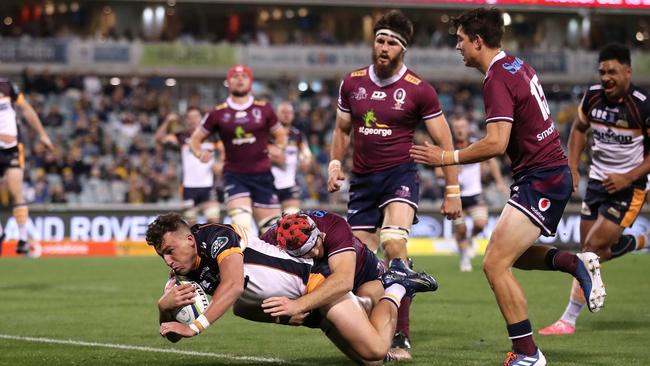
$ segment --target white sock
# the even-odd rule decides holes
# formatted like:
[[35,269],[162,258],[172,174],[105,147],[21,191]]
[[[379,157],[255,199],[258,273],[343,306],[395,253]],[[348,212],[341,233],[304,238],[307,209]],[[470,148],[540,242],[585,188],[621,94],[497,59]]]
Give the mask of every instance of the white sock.
[[386,299],[395,303],[398,308],[401,302],[401,300],[404,296],[407,290],[401,284],[395,283],[390,286],[384,290],[384,295],[381,297]]
[[569,324],[575,326],[578,317],[583,308],[585,307],[586,303],[576,301],[572,299],[568,303],[566,308],[560,319]]

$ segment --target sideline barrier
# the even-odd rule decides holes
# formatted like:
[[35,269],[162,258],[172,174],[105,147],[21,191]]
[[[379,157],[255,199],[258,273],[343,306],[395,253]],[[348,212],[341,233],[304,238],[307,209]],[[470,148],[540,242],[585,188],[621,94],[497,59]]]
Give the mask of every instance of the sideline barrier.
[[[170,211],[180,212],[180,206],[167,206],[147,205],[127,207],[123,205],[110,205],[105,207],[81,208],[68,208],[64,206],[31,206],[27,230],[36,254],[43,256],[105,256],[126,255],[131,256],[156,255],[155,251],[144,242],[147,224],[155,219],[156,215]],[[420,222],[412,228],[409,243],[409,253],[415,255],[447,255],[456,253],[456,246],[453,236],[452,223],[441,216],[436,206],[426,205],[420,208],[419,218]],[[576,206],[566,212],[558,227],[558,234],[554,237],[541,237],[539,242],[569,249],[578,249],[580,218]],[[15,245],[18,235],[18,230],[15,220],[8,211],[0,211],[0,222],[6,235],[6,239],[2,250],[2,257],[15,255]],[[475,241],[476,253],[482,254],[499,215],[499,209],[491,209],[488,224],[484,231]],[[643,211],[630,231],[635,232],[650,232],[650,212]],[[320,207],[343,215],[346,209],[342,206]],[[228,224],[229,220],[223,212],[224,222]],[[467,223],[470,231],[472,226],[469,217]]]

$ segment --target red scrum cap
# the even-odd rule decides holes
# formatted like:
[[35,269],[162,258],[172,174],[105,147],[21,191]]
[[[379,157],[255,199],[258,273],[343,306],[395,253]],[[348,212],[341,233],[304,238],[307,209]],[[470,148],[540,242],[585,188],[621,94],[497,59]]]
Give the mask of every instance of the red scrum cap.
[[235,73],[239,72],[243,72],[247,74],[252,81],[253,77],[253,74],[251,70],[246,66],[242,64],[237,64],[229,69],[227,73],[227,79],[230,79]]
[[307,215],[303,213],[287,215],[279,220],[277,228],[277,242],[279,246],[292,256],[296,257],[300,257],[308,253],[316,244],[320,231],[313,220]]

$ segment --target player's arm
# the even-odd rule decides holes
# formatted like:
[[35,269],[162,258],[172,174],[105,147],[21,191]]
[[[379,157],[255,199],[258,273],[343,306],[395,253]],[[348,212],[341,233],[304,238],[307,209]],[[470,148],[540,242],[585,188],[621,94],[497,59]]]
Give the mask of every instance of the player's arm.
[[208,137],[208,133],[200,126],[195,129],[191,136],[190,143],[190,149],[193,155],[197,157],[201,161],[205,163],[206,162],[213,158],[213,152],[206,150],[204,150],[201,146],[204,140]]
[[348,149],[350,141],[350,137],[352,126],[352,121],[350,113],[337,109],[336,122],[332,137],[330,155],[330,162],[328,168],[328,190],[331,192],[337,192],[340,188],[340,181],[345,179],[342,169],[342,162]]
[[[450,165],[442,167],[446,185],[445,196],[442,207],[442,213],[450,219],[455,219],[461,214],[460,188],[458,180],[458,167]],[[437,145],[446,150],[453,150],[453,142],[451,132],[448,124],[443,114],[438,115],[425,121],[426,128],[430,136]]]
[[586,117],[582,109],[578,109],[578,116],[573,123],[571,129],[568,142],[568,163],[573,179],[573,186],[574,192],[578,187],[580,176],[578,168],[580,162],[580,158],[587,144],[587,132],[590,126]]
[[161,324],[160,334],[166,336],[172,332],[183,337],[192,337],[198,334],[221,317],[235,302],[241,295],[244,290],[243,256],[240,250],[227,255],[218,262],[220,277],[220,282],[213,294],[210,304],[199,318],[190,325],[174,322],[166,322]]
[[270,131],[273,137],[274,144],[269,144],[267,148],[268,150],[268,155],[272,163],[279,166],[283,166],[286,162],[285,159],[284,150],[287,144],[288,138],[288,134],[287,129],[283,127],[278,124],[277,126]]
[[299,159],[300,167],[301,171],[306,172],[308,171],[310,166],[312,162],[312,154],[309,145],[304,138],[299,144]]
[[214,150],[217,154],[217,158],[213,166],[213,170],[214,174],[218,175],[218,176],[222,174],[224,163],[225,165],[225,150],[223,142],[220,140],[214,143]]
[[612,194],[631,186],[636,181],[649,174],[650,172],[650,154],[645,156],[644,160],[637,166],[631,170],[621,174],[615,173],[609,173],[602,183],[608,193]]
[[54,149],[53,145],[42,124],[38,115],[31,105],[24,97],[22,94],[19,94],[15,104],[21,111],[23,116],[27,121],[30,126],[36,131],[39,136],[40,141],[49,151]]
[[294,300],[287,299],[286,297],[274,297],[264,300],[263,305],[264,311],[272,316],[291,316],[319,308],[325,305],[331,304],[353,289],[356,259],[356,254],[354,250],[350,250],[335,254],[328,258],[328,263],[331,273],[315,290]]
[[509,141],[512,123],[507,121],[495,121],[487,124],[487,134],[481,139],[463,149],[452,151],[443,149],[425,142],[425,146],[419,145],[415,145],[410,149],[411,156],[416,162],[436,166],[442,166],[460,164],[465,164],[483,161],[503,154],[506,150]]
[[160,144],[171,143],[177,144],[178,140],[174,134],[169,133],[169,127],[172,121],[177,121],[179,116],[175,113],[169,113],[163,122],[156,131],[154,136],[156,143]]

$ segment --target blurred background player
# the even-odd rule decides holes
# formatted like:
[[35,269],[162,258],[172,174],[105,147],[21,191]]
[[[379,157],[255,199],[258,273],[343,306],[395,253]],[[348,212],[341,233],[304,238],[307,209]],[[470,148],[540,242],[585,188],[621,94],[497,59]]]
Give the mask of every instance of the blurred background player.
[[265,101],[255,100],[251,91],[253,79],[253,72],[245,65],[236,65],[227,72],[227,84],[230,94],[225,103],[216,106],[214,110],[205,115],[201,124],[193,133],[191,139],[191,152],[202,161],[206,162],[213,158],[213,153],[201,148],[202,142],[213,133],[218,133],[225,150],[225,162],[223,167],[224,195],[228,213],[233,223],[252,231],[254,217],[260,233],[265,233],[282,214],[275,188],[268,151],[271,135],[280,151],[285,149],[287,137],[286,131],[279,122],[270,104]]
[[589,299],[590,310],[595,312],[603,307],[606,294],[600,275],[598,257],[593,253],[575,254],[544,245],[534,245],[540,235],[554,236],[572,190],[571,172],[561,146],[559,133],[555,129],[544,94],[535,70],[519,58],[506,54],[501,48],[501,41],[504,31],[503,11],[493,8],[477,8],[463,13],[453,21],[458,39],[456,48],[460,53],[466,66],[475,68],[485,75],[483,90],[487,135],[464,149],[447,151],[433,145],[415,146],[411,149],[411,156],[418,162],[439,166],[472,163],[486,160],[506,152],[511,160],[514,181],[510,198],[503,210],[489,240],[484,259],[483,268],[507,326],[508,335],[512,343],[512,352],[508,353],[504,366],[526,365],[531,366],[546,366],[546,358],[533,340],[531,323],[528,318],[526,297],[512,272],[512,268],[561,271],[571,274],[578,279]]
[[[345,179],[341,163],[344,159],[350,143],[350,134],[353,133],[353,163],[347,219],[356,235],[374,251],[381,245],[388,261],[397,258],[407,262],[407,242],[411,226],[414,222],[419,198],[419,181],[417,167],[407,151],[413,143],[414,130],[423,122],[434,142],[449,150],[453,147],[451,134],[439,103],[436,90],[404,65],[404,56],[413,35],[413,24],[401,12],[394,10],[385,14],[374,26],[375,39],[372,54],[372,65],[352,72],[345,77],[340,86],[336,122],[332,137],[330,160],[328,171],[328,190],[333,193],[341,188],[341,180]],[[447,190],[441,212],[451,219],[457,218],[461,211],[460,194],[456,167],[444,167]],[[407,351],[410,347],[408,316],[410,301],[401,305],[394,348],[401,348],[404,359],[411,358]]]
[[[6,178],[13,205],[12,213],[17,223],[19,235],[16,250],[16,254],[29,254],[29,245],[26,225],[29,215],[28,207],[23,195],[24,159],[23,151],[24,145],[19,142],[18,121],[16,114],[16,106],[32,128],[37,132],[40,142],[50,151],[54,150],[52,143],[41,123],[39,116],[30,104],[11,82],[6,79],[0,79],[0,174]],[[0,254],[2,243],[5,237],[4,231],[0,236]]]
[[[261,311],[260,305],[263,299],[278,296],[294,298],[304,295],[323,284],[323,275],[312,269],[313,260],[292,256],[278,247],[268,244],[236,225],[209,224],[189,226],[176,212],[158,216],[147,228],[146,239],[175,275],[183,276],[198,283],[213,298],[207,309],[191,325],[175,322],[171,313],[178,308],[192,303],[195,294],[191,284],[176,286],[170,281],[158,302],[160,328],[159,333],[173,342],[200,334],[233,306],[235,315],[254,321],[299,325],[303,314],[289,319],[270,316]],[[354,361],[366,364],[380,364],[387,356],[396,324],[397,310],[403,297],[411,297],[416,293],[437,290],[437,281],[425,273],[406,273],[393,271],[385,274],[382,279],[386,289],[377,304],[369,311],[358,304],[356,296],[346,293],[319,308],[324,320],[322,328],[335,345]]]
[[215,188],[215,170],[220,171],[223,165],[222,161],[224,156],[223,145],[220,141],[208,142],[203,142],[200,147],[206,151],[217,152],[220,161],[216,162],[214,156],[208,162],[203,162],[193,155],[190,149],[190,141],[192,133],[200,125],[202,114],[199,108],[189,107],[186,112],[183,127],[174,127],[181,121],[177,113],[170,113],[154,134],[157,144],[170,145],[179,149],[181,153],[182,177],[182,197],[184,209],[183,215],[190,225],[195,224],[200,213],[204,216],[207,222],[216,223],[220,218],[220,211]]
[[[469,238],[464,214],[453,221],[455,238],[457,242],[460,259],[460,272],[467,272],[472,271],[471,257],[473,258],[475,249],[472,242],[475,237],[483,231],[488,221],[488,208],[483,197],[481,163],[460,165],[458,177],[463,212],[469,215],[472,220],[472,230]],[[467,118],[460,116],[451,116],[450,122],[455,149],[462,149],[475,142],[476,138],[470,136],[470,127]],[[498,189],[506,195],[508,189],[504,182],[499,165],[495,157],[487,161],[492,176]]]
[[312,155],[306,137],[297,129],[292,126],[295,115],[293,105],[289,102],[281,102],[276,109],[278,119],[286,130],[287,134],[287,143],[283,155],[280,148],[274,145],[269,145],[269,151],[270,157],[273,163],[271,170],[274,177],[274,181],[283,214],[290,214],[300,211],[300,204],[301,190],[296,180],[296,176],[298,169],[304,172],[308,169],[312,161]]
[[[650,96],[647,91],[634,85],[631,80],[632,73],[630,51],[624,45],[610,44],[600,50],[599,61],[600,84],[591,86],[583,98],[569,138],[569,164],[573,177],[574,191],[578,186],[580,179],[578,168],[581,156],[587,144],[587,132],[591,128],[593,137],[591,163],[587,188],[582,205],[580,230],[582,250],[596,253],[604,261],[619,257],[632,251],[645,248],[647,236],[623,235],[623,231],[634,223],[645,201],[646,195],[647,175],[650,171],[650,158],[646,147],[650,144],[647,131],[650,126]],[[542,334],[570,334],[574,332],[577,318],[585,305],[585,298],[579,285],[574,280],[567,308],[559,320],[538,332]]]

